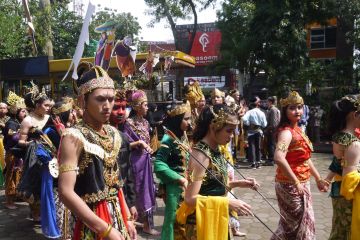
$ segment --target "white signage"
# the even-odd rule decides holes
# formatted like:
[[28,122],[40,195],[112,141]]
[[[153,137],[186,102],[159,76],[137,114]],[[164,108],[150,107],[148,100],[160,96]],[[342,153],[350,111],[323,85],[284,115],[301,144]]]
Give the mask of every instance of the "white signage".
[[199,82],[201,88],[221,88],[225,86],[225,76],[197,76],[195,77],[184,77],[184,85],[197,81]]

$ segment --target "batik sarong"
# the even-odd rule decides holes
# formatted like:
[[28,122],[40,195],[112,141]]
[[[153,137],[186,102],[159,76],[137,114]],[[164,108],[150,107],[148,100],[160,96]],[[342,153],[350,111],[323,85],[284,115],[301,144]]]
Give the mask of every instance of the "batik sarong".
[[342,197],[338,197],[336,198],[332,198],[333,211],[332,226],[331,232],[330,235],[329,240],[350,240],[351,233],[351,229],[352,207],[352,201],[346,200],[346,199]]
[[[310,190],[310,182],[301,183],[304,190],[304,194],[302,195],[299,194],[295,185],[290,183],[285,183],[275,182],[275,189],[278,201],[279,208],[281,215],[285,218],[280,218],[278,228],[274,233],[282,239],[293,240],[315,240],[315,227],[314,214],[312,204],[312,198]],[[274,234],[270,240],[276,240],[278,239]]]

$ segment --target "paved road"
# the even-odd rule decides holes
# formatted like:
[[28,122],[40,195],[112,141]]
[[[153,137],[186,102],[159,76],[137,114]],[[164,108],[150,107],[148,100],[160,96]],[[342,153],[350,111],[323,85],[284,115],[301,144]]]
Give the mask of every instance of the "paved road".
[[[20,207],[16,210],[8,210],[3,207],[4,197],[4,191],[0,189],[0,240],[40,240],[45,239],[41,234],[41,230],[39,225],[35,225],[27,218],[28,212],[28,208],[25,203],[16,203]],[[324,240],[328,239],[329,234],[331,227],[332,210],[331,201],[327,194],[321,193],[317,190],[315,182],[312,178],[312,188],[313,200],[316,222],[316,230],[317,240]],[[246,189],[236,190],[236,195],[251,205],[254,211],[261,220],[265,222],[272,230],[276,229],[279,218],[275,211],[268,206],[256,192]],[[274,189],[274,175],[276,167],[264,166],[260,169],[253,170],[245,167],[239,169],[245,176],[254,177],[260,182],[261,186],[260,190],[276,208],[278,208]],[[241,231],[247,233],[247,237],[241,237],[236,239],[258,240],[270,238],[271,234],[267,229],[254,218],[250,217],[241,217]],[[327,154],[313,154],[313,160],[321,175],[325,176],[327,172],[327,168],[330,162],[331,155]],[[163,220],[164,206],[162,200],[158,199],[158,206],[155,221],[156,229],[160,231]],[[144,234],[139,230],[139,239],[158,239],[158,237],[150,237]]]

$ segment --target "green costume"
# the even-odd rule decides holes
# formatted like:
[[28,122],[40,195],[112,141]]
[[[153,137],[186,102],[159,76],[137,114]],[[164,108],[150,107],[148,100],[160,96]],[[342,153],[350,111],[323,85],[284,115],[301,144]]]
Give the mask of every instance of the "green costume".
[[[334,155],[331,165],[329,166],[329,170],[337,174],[334,180],[331,185],[331,189],[330,196],[332,199],[333,210],[332,227],[329,239],[330,240],[344,239],[345,240],[350,239],[351,228],[352,210],[352,201],[347,200],[342,196],[340,194],[340,189],[342,176],[343,164],[343,158],[338,159]],[[333,142],[342,146],[343,147],[343,151],[352,143],[360,140],[355,136],[346,132],[337,132],[332,138]]]
[[183,190],[179,184],[178,180],[185,177],[185,172],[188,159],[188,154],[180,150],[176,143],[174,141],[169,135],[165,134],[162,139],[161,144],[154,162],[154,171],[161,184],[165,187],[166,200],[165,201],[165,215],[164,222],[162,227],[161,240],[174,240],[174,224],[176,216],[176,211],[182,198]]

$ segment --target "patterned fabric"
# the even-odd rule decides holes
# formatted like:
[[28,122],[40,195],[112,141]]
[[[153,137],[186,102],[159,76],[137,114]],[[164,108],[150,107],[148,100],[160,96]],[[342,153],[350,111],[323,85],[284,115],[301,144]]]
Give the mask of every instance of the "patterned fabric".
[[6,196],[13,196],[13,198],[16,194],[16,188],[20,180],[20,179],[22,172],[22,168],[16,166],[16,162],[18,161],[11,152],[7,152],[5,160],[7,168],[5,179],[6,184],[5,185],[5,192]]
[[[205,196],[223,196],[226,194],[226,190],[224,186],[217,181],[214,176],[219,180],[225,185],[227,185],[228,176],[227,167],[227,163],[223,154],[219,151],[215,151],[210,148],[206,143],[200,141],[192,148],[199,150],[204,154],[210,159],[210,163],[207,169],[213,174],[206,173],[203,179],[199,193],[200,195]],[[196,212],[187,216],[186,220],[186,224],[182,225],[180,223],[176,222],[174,226],[174,240],[197,240],[196,221]],[[179,208],[178,213],[179,215]]]
[[56,188],[54,188],[54,199],[56,207],[56,221],[59,227],[61,234],[61,239],[72,239],[71,234],[73,231],[72,227],[74,223],[70,221],[74,219],[71,217],[71,213],[64,205],[60,200],[58,192]]
[[[95,131],[84,123],[79,123],[72,128],[66,129],[63,133],[63,135],[70,135],[82,141],[83,145],[83,150],[80,156],[78,165],[79,167],[79,174],[77,177],[75,187],[75,191],[83,200],[89,204],[93,204],[105,199],[107,196],[117,192],[121,185],[119,178],[120,172],[117,160],[121,145],[121,139],[118,130],[109,125],[105,125],[104,127],[106,134],[100,134]],[[88,182],[90,178],[92,181]]]
[[165,205],[165,215],[164,222],[162,227],[161,240],[174,240],[174,224],[176,216],[176,211],[179,206],[179,202],[183,200],[183,190],[180,186],[177,181],[182,177],[186,177],[186,172],[185,171],[189,155],[185,152],[180,149],[174,141],[169,135],[165,134],[162,139],[160,148],[157,153],[156,158],[154,162],[154,171],[156,175],[160,180],[165,189]]
[[[140,148],[131,151],[130,159],[132,166],[132,170],[135,177],[136,205],[136,207],[139,213],[146,213],[145,215],[150,219],[149,217],[154,209],[156,204],[155,197],[155,190],[152,167],[151,159],[151,155],[146,151]],[[149,124],[147,120],[143,119],[134,121],[134,119],[127,119],[124,125],[124,129],[123,133],[127,136],[130,143],[135,142],[141,140],[145,141],[146,145],[150,143]]]
[[279,109],[274,106],[272,106],[267,113],[267,116],[266,114],[268,124],[267,127],[271,129],[275,129],[278,125],[280,121],[280,113]]
[[[275,189],[278,201],[278,204],[281,215],[285,217],[280,219],[279,224],[277,229],[275,232],[281,239],[292,240],[315,240],[315,225],[314,214],[312,204],[312,198],[310,190],[310,183],[309,181],[305,183],[301,183],[303,187],[304,191],[304,195],[300,195],[297,190],[296,186],[293,184],[275,182]],[[276,240],[278,239],[274,234],[270,240]]]
[[345,151],[348,146],[354,142],[359,141],[359,138],[352,134],[347,132],[339,132],[335,134],[334,134],[332,138],[332,141],[336,144],[341,145],[341,150],[339,158],[338,158],[334,155],[333,160],[329,167],[329,171],[336,173],[335,177],[334,178],[335,181],[332,183],[330,195],[332,197],[341,197],[340,192],[340,188],[341,184],[343,167],[344,163],[344,157]]
[[[227,167],[227,163],[223,154],[219,151],[215,151],[210,148],[206,143],[199,141],[193,148],[202,152],[211,160],[208,169],[212,174],[206,173],[203,179],[203,181],[200,189],[199,194],[205,196],[221,196],[225,195],[226,191],[224,185],[227,185],[228,177]],[[223,184],[218,183],[219,179]],[[216,178],[215,180],[214,175]]]
[[[81,122],[72,128],[66,129],[62,135],[70,135],[78,139],[82,142],[83,150],[80,156],[78,165],[79,167],[79,174],[77,177],[74,190],[87,204],[89,208],[93,210],[95,214],[121,232],[126,240],[130,239],[127,231],[126,224],[125,201],[121,190],[120,173],[118,164],[118,160],[121,144],[121,140],[119,132],[113,127],[109,125],[104,125],[106,134],[101,134],[97,132],[85,123]],[[71,229],[74,229],[72,236],[72,240],[98,240],[99,236],[79,219],[74,219]]]
[[[286,159],[291,169],[297,177],[299,181],[304,182],[309,180],[311,175],[309,166],[307,160],[309,160],[311,156],[311,152],[313,151],[312,144],[309,139],[301,130],[298,126],[292,128],[287,126],[279,129],[279,131],[289,130],[292,135],[292,139],[290,144],[288,147],[288,151],[286,155]],[[276,173],[276,181],[281,182],[285,182],[292,183],[278,166]]]
[[[342,173],[344,162],[344,156],[337,158],[334,156],[333,160],[330,166],[329,165],[329,170],[336,173],[335,180],[331,185],[331,189],[330,196],[332,197],[333,213],[331,234],[330,235],[329,240],[334,240],[338,239],[351,240],[351,231],[352,209],[352,201],[347,200],[341,196],[340,192],[340,188],[342,183]],[[348,146],[354,142],[359,141],[359,138],[354,135],[350,133],[344,132],[339,132],[334,134],[332,138],[333,142],[342,146],[342,155],[344,155],[345,151]]]
[[338,239],[346,240],[350,240],[351,233],[351,229],[352,207],[352,202],[343,198],[332,198],[333,211],[332,226],[332,227],[330,235],[329,240],[340,240]]
[[359,189],[360,181],[360,173],[355,170],[350,172],[343,176],[343,178],[340,192],[342,196],[346,199],[352,201],[353,206],[352,210],[351,229],[351,240],[356,240],[360,239],[360,227],[359,229],[360,223],[360,187]]
[[[102,219],[107,218],[112,222],[112,226],[119,231],[126,240],[130,240],[131,239],[128,233],[124,222],[122,216],[121,210],[120,201],[118,197],[110,198],[106,200],[105,205],[107,209],[106,211],[99,205],[93,207],[92,209],[97,215],[106,217],[101,217]],[[75,226],[73,226],[75,230],[74,231],[74,235],[73,240],[96,240],[103,239],[97,234],[84,224],[78,219],[74,220]]]

